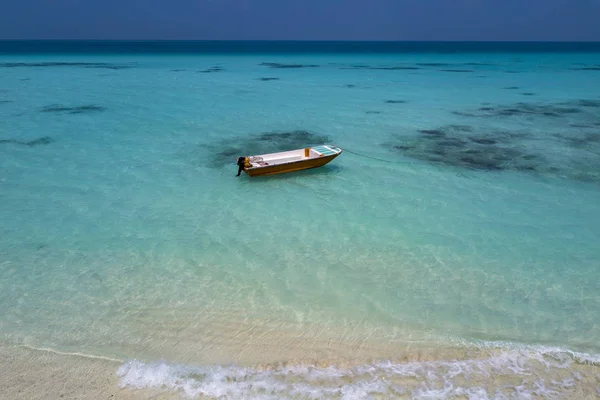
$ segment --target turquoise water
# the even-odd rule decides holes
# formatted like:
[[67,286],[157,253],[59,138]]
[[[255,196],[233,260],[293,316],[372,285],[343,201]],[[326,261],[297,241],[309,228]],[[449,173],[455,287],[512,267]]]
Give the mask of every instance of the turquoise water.
[[[443,352],[457,347],[469,349],[502,349],[486,358],[486,371],[493,367],[522,378],[546,354],[560,354],[560,367],[575,374],[581,360],[596,365],[600,353],[600,52],[400,53],[343,54],[0,54],[0,335],[6,342],[132,360],[121,371],[123,386],[153,388],[163,385],[194,395],[257,396],[248,385],[269,387],[265,396],[410,395],[415,398],[455,383],[449,394],[499,398],[502,393],[475,380],[471,386],[453,379],[452,367],[474,377],[480,360],[455,361]],[[325,168],[266,178],[235,177],[237,157],[331,142],[346,151]],[[227,387],[222,376],[237,376],[240,367],[227,367],[230,363],[325,362],[336,366],[321,371],[316,382],[307,371],[282,366],[274,376],[261,370],[245,370],[243,387]],[[368,385],[373,376],[436,376],[429,387],[413,388],[407,383]],[[414,347],[434,348],[427,361],[398,364]],[[364,364],[339,366],[358,342]],[[326,371],[342,381],[318,381]],[[304,384],[302,391],[287,381],[290,375]],[[335,340],[339,347],[326,350],[319,344]],[[221,369],[211,375],[204,370],[209,364]],[[560,389],[545,382],[550,394]]]

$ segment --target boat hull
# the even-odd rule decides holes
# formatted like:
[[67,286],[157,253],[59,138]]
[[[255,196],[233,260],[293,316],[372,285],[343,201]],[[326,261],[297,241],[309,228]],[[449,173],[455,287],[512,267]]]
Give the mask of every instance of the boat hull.
[[321,167],[327,164],[341,154],[341,152],[337,154],[329,155],[316,158],[302,160],[276,165],[270,165],[262,167],[257,167],[244,169],[245,172],[251,177],[280,174]]

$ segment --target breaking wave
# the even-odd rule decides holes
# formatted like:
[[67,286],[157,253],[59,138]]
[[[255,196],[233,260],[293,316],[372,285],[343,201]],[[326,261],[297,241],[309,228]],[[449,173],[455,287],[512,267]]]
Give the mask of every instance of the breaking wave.
[[333,364],[271,364],[248,367],[238,366],[193,366],[156,362],[146,363],[132,359],[118,369],[121,388],[176,392],[188,398],[242,399],[360,399],[393,398],[432,399],[459,397],[468,399],[593,398],[600,395],[599,356],[547,347],[533,348],[478,350],[469,358],[453,360],[412,361],[399,362],[383,361],[355,365]]

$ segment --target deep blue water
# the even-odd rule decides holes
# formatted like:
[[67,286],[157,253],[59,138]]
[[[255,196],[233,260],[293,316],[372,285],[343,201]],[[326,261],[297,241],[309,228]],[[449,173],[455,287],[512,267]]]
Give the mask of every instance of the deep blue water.
[[0,41],[0,54],[179,54],[216,54],[247,53],[314,54],[318,53],[333,54],[375,54],[402,53],[431,53],[436,54],[459,53],[565,53],[600,52],[600,42],[416,42],[372,41],[359,42],[349,41],[101,41],[65,41],[55,40],[49,41],[27,40],[25,41]]

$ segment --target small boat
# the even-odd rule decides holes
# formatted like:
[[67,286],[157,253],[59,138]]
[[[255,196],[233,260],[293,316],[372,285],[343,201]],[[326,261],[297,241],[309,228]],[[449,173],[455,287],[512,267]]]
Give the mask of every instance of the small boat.
[[319,146],[282,152],[243,157],[239,157],[237,163],[239,168],[237,177],[243,171],[251,177],[258,176],[279,174],[324,166],[334,159],[342,153],[342,149],[335,146],[327,145],[321,145]]

